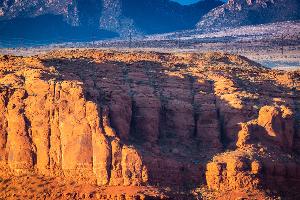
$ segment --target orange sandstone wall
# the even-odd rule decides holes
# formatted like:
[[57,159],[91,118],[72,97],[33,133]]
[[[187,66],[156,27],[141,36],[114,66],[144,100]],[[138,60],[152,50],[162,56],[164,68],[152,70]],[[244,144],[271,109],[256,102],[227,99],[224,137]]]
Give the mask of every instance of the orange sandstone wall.
[[245,187],[254,188],[268,183],[264,180],[274,179],[289,183],[290,177],[294,177],[295,181],[299,181],[299,126],[300,95],[299,72],[285,72],[267,69],[243,57],[217,53],[198,54],[126,53],[93,50],[79,51],[72,50],[52,52],[45,55],[29,57],[0,56],[0,163],[19,173],[34,172],[92,182],[101,185],[141,185],[145,184],[193,187],[205,182],[211,189],[233,189]]

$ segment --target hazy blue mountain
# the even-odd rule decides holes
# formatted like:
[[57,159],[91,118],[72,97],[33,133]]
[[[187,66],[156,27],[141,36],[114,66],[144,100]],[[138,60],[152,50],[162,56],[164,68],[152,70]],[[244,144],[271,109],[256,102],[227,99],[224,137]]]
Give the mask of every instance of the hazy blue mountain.
[[207,13],[214,8],[223,4],[223,2],[216,0],[209,0],[201,1],[195,4],[189,5],[184,6],[172,1],[154,0],[149,1],[145,0],[122,0],[124,12],[123,11],[124,16],[132,19],[138,29],[146,33],[161,33],[194,28],[196,24],[200,19],[203,15]]
[[190,5],[184,5],[168,0],[17,0],[0,0],[0,41],[19,38],[34,40],[38,38],[45,40],[76,41],[83,41],[95,38],[99,39],[118,36],[126,37],[130,34],[135,35],[139,35],[155,33],[161,33],[194,28],[200,18],[214,8],[223,4],[223,2],[216,0],[206,0]]
[[0,22],[0,46],[12,47],[25,46],[33,46],[37,45],[64,42],[90,41],[103,39],[106,38],[111,38],[119,35],[116,33],[98,29],[90,29],[78,26],[72,26],[64,21],[62,15],[50,15],[46,14],[32,18],[17,18],[6,21]]

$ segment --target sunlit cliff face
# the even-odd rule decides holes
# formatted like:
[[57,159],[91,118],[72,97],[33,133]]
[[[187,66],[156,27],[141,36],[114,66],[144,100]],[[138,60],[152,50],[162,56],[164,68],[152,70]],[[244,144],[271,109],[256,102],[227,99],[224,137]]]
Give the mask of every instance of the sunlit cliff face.
[[[268,69],[241,56],[218,53],[205,53],[201,54],[185,53],[122,52],[87,50],[73,50],[69,51],[57,51],[38,56],[28,57],[0,56],[0,161],[0,177],[13,180],[18,175],[25,177],[29,174],[34,177],[38,176],[53,177],[53,183],[59,179],[67,182],[71,179],[76,184],[83,183],[89,185],[82,193],[90,191],[96,186],[123,187],[140,187],[144,186],[196,188],[199,184],[203,184],[219,195],[228,190],[255,191],[259,192],[261,188],[282,191],[296,192],[299,185],[299,158],[300,139],[297,126],[299,119],[295,117],[299,111],[300,106],[298,102],[300,85],[298,71],[288,72]],[[49,188],[48,198],[52,198],[58,188]],[[69,187],[62,186],[60,192],[67,195]],[[0,191],[0,195],[12,194],[13,190]],[[282,184],[274,184],[279,176]],[[41,194],[32,192],[37,196]]]

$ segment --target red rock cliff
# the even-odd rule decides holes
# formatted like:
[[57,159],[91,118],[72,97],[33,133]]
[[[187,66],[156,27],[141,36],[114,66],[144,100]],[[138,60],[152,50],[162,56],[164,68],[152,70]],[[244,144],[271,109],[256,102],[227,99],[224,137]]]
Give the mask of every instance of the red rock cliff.
[[92,50],[80,51],[59,51],[32,57],[0,56],[0,155],[1,163],[18,173],[36,172],[40,174],[53,175],[105,185],[157,185],[193,187],[204,182],[212,189],[224,190],[247,187],[270,186],[267,180],[281,180],[271,186],[284,192],[285,188],[276,186],[284,182],[291,184],[289,177],[293,177],[293,184],[298,185],[300,180],[299,155],[300,148],[299,121],[299,72],[286,72],[267,69],[243,57],[217,53],[198,54],[125,53]]

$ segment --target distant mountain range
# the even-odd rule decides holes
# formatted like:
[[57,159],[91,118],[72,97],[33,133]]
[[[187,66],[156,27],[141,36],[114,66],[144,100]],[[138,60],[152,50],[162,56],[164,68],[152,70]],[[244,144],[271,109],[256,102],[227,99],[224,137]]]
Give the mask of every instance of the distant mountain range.
[[86,38],[93,38],[114,37],[118,35],[122,37],[126,37],[130,35],[138,35],[168,32],[193,28],[200,19],[200,18],[211,10],[223,4],[223,2],[216,0],[209,0],[201,1],[195,4],[185,6],[169,0],[20,0],[16,1],[12,0],[0,0],[0,31],[3,37],[24,37],[34,39],[37,37],[69,39]]
[[225,4],[220,6],[214,9],[201,18],[197,25],[197,28],[206,31],[216,31],[220,29],[227,28],[231,28],[248,25],[253,25],[269,23],[296,20],[300,19],[300,0],[230,0]]
[[97,40],[105,38],[118,37],[125,38],[131,35],[135,36],[179,31],[187,29],[192,29],[196,28],[203,31],[219,29],[226,27],[235,27],[245,25],[267,23],[281,21],[300,19],[299,4],[300,0],[230,0],[226,3],[219,0],[206,0],[190,5],[182,5],[169,0],[0,0],[0,47],[2,42],[10,42],[14,40],[37,40],[53,42],[84,41]]

